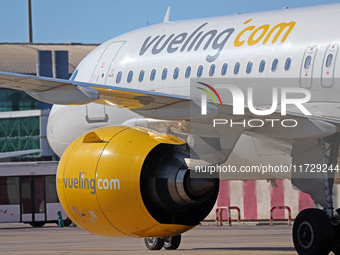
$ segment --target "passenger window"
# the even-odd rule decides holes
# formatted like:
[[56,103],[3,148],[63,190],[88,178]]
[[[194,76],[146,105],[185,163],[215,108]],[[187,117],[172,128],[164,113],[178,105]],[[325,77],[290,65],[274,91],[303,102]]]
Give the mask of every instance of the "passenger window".
[[221,70],[221,75],[224,76],[226,75],[228,67],[228,64],[226,63],[224,63]]
[[247,65],[246,72],[248,74],[250,74],[252,70],[253,64],[252,60],[251,62],[250,60]]
[[156,69],[153,69],[151,72],[150,76],[150,80],[153,81],[154,81],[156,73]]
[[264,71],[266,63],[267,62],[263,59],[260,63],[259,68],[259,72],[262,73]]
[[272,70],[274,73],[277,69],[278,63],[278,59],[277,58],[273,60],[272,66]]
[[191,66],[188,66],[185,73],[185,78],[189,78],[191,74]]
[[326,67],[330,67],[332,65],[333,55],[332,53],[328,55],[327,58],[326,63]]
[[213,64],[210,66],[209,75],[210,77],[214,76],[215,70],[215,66],[216,68],[215,64]]
[[168,69],[166,68],[164,68],[162,74],[162,80],[165,80],[167,77]]
[[203,70],[203,65],[200,65],[198,68],[197,72],[197,76],[198,78],[202,76]]
[[240,68],[240,62],[237,62],[235,65],[234,69],[234,73],[236,76],[239,72]]
[[120,72],[122,71],[118,72],[116,79],[116,83],[119,84],[121,81],[122,76],[122,72]]
[[143,70],[141,70],[139,74],[139,82],[142,82],[144,78],[145,71]]
[[174,71],[173,78],[176,79],[178,78],[180,69],[178,68],[180,67],[176,67]]
[[311,56],[307,56],[306,60],[305,61],[304,67],[306,70],[309,69],[309,68],[311,64],[312,57]]
[[130,71],[128,74],[127,81],[129,84],[132,80],[133,76],[133,71]]
[[285,69],[287,72],[290,68],[291,64],[291,59],[289,56],[286,60],[285,65]]

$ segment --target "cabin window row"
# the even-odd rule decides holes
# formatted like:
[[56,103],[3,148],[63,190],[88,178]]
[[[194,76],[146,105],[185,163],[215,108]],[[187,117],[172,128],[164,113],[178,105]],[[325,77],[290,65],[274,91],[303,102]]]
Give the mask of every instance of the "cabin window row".
[[[280,59],[276,58],[271,62],[271,71],[273,72],[277,71],[279,60]],[[264,59],[259,62],[258,71],[259,73],[263,73],[265,69],[266,65],[266,60]],[[253,71],[254,63],[253,61],[249,61],[246,66],[246,73],[249,74]],[[289,56],[285,61],[284,68],[285,71],[288,71],[291,66],[292,60]],[[241,62],[236,62],[233,71],[234,75],[239,74],[241,67]],[[228,68],[228,63],[224,63],[221,68],[221,73],[220,71],[221,76],[226,76]],[[209,68],[209,77],[213,77],[216,72],[216,65],[212,64]],[[193,67],[189,66],[185,69],[184,78],[188,78],[191,76],[192,68]],[[161,73],[161,79],[166,80],[169,72],[168,68],[164,68]],[[198,78],[202,77],[204,68],[204,66],[200,65],[197,70],[196,74]],[[138,81],[141,82],[145,79],[145,71],[143,68],[140,72],[138,76]],[[180,71],[180,67],[175,67],[173,74],[173,79],[178,79]],[[150,81],[154,81],[156,77],[157,70],[153,68],[150,74]],[[130,70],[127,76],[127,82],[130,83],[133,78],[134,71]],[[116,83],[119,84],[122,79],[122,71],[119,71],[116,78]]]

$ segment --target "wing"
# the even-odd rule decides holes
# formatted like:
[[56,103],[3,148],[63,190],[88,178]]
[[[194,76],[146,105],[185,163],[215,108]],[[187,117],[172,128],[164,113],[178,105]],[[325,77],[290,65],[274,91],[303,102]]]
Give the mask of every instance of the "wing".
[[154,109],[186,101],[190,101],[189,98],[185,97],[149,92],[140,90],[128,89],[118,87],[102,85],[59,79],[26,75],[0,72],[0,87],[24,91],[31,95],[33,97],[41,101],[53,104],[71,105],[84,104],[92,102],[100,103],[128,108],[134,110],[147,110]]

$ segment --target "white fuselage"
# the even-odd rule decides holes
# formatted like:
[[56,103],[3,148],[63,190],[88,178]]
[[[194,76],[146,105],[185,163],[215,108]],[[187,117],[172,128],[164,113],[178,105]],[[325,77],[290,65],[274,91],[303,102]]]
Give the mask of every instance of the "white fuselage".
[[[222,17],[163,23],[127,33],[102,44],[87,56],[78,66],[73,78],[78,81],[95,83],[176,95],[190,96],[190,78],[204,77],[223,78],[247,78],[249,88],[257,78],[272,79],[291,78],[291,83],[281,85],[310,89],[312,96],[308,109],[315,116],[339,123],[340,119],[339,103],[340,89],[340,65],[338,51],[340,36],[335,27],[340,23],[340,4],[329,5],[289,10],[284,10],[261,13],[242,14]],[[59,156],[75,138],[87,131],[106,125],[116,125],[138,116],[127,109],[106,105],[91,104],[75,106],[54,106],[50,115],[47,134],[51,146]],[[236,164],[258,164],[272,162],[290,164],[290,143],[284,140],[266,141],[243,134],[229,160]],[[265,93],[257,95],[256,101],[258,105],[271,103]],[[243,153],[246,147],[248,153]],[[263,179],[271,176],[262,176]]]

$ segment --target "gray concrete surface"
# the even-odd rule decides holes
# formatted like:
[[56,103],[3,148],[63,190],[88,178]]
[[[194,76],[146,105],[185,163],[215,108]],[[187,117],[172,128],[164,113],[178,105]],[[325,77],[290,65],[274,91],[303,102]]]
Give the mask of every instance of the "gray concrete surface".
[[112,254],[162,254],[166,253],[179,254],[206,254],[257,255],[277,255],[296,254],[293,245],[291,237],[291,226],[280,224],[275,225],[271,227],[267,224],[260,223],[251,223],[236,223],[231,227],[227,226],[217,227],[206,223],[182,235],[182,241],[181,245],[177,251],[149,251],[145,248],[143,239],[115,238],[108,238],[94,235],[87,232],[78,227],[70,227],[60,228],[55,224],[48,224],[41,228],[33,228],[28,225],[19,223],[5,224],[0,224],[0,254],[14,254],[18,255],[25,254]]

